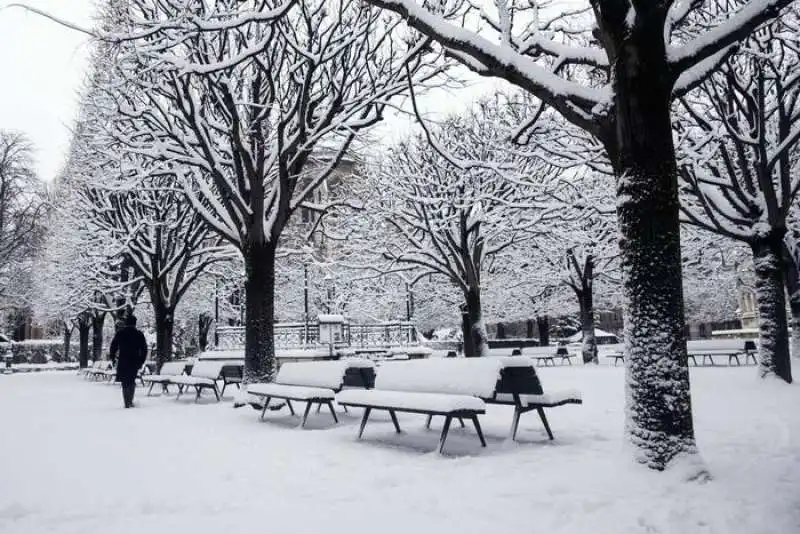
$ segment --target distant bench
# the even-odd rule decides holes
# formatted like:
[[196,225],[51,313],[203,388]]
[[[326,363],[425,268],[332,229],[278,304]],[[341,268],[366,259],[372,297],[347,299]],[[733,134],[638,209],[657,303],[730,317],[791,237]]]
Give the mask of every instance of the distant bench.
[[168,387],[172,379],[184,374],[186,367],[186,361],[171,361],[163,364],[161,370],[156,374],[152,374],[143,376],[142,379],[144,383],[150,386],[146,396],[150,396],[155,385],[162,385],[162,393],[168,393]]
[[400,362],[388,362],[379,367],[374,389],[343,391],[335,396],[339,405],[364,408],[364,412],[358,434],[360,440],[372,410],[388,411],[396,432],[401,432],[396,412],[414,413],[428,415],[425,426],[429,428],[433,416],[445,416],[438,447],[439,453],[443,451],[452,419],[471,419],[482,446],[487,445],[477,416],[484,414],[486,404],[514,405],[514,415],[511,432],[512,439],[516,439],[520,415],[536,409],[551,440],[553,435],[544,412],[545,408],[582,403],[580,393],[568,392],[545,395],[531,359],[516,357],[496,358],[453,358]]
[[304,428],[310,411],[314,404],[318,404],[318,411],[323,405],[327,405],[335,422],[339,423],[333,405],[336,393],[346,388],[356,388],[365,389],[373,387],[375,379],[374,363],[366,359],[345,359],[336,361],[290,362],[282,364],[273,382],[260,384],[251,384],[246,392],[263,400],[260,418],[263,419],[271,399],[284,400],[292,415],[296,415],[291,401],[307,402],[301,424]]
[[522,353],[523,355],[532,359],[537,362],[542,362],[546,366],[549,364],[556,366],[555,360],[559,358],[562,365],[565,363],[572,365],[571,358],[576,355],[569,353],[567,347],[559,346],[545,346],[543,347],[533,347],[525,349]]
[[[229,383],[237,383],[242,380],[243,364],[220,361],[198,361],[192,367],[190,375],[180,375],[171,377],[165,384],[178,386],[178,392],[176,397],[178,401],[185,388],[195,388],[195,403],[199,400],[204,390],[211,388],[218,402]],[[218,386],[219,381],[223,383],[223,387],[221,393]],[[239,377],[232,380],[231,377]]]
[[[740,357],[744,357],[745,365],[751,357],[755,365],[756,363],[757,346],[753,340],[733,339],[712,339],[708,340],[687,340],[687,357],[694,365],[698,366],[697,358],[701,357],[701,364],[705,366],[709,362],[712,366],[716,364],[713,357],[727,357],[729,366],[735,361],[737,365],[741,365]],[[619,361],[624,362],[624,353],[621,348],[606,354],[605,358],[613,358],[615,367]]]

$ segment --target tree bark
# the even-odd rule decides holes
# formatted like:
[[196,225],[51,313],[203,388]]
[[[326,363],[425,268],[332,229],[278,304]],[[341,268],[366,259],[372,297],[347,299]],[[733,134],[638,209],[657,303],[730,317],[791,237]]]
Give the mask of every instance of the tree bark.
[[154,313],[156,332],[156,364],[159,372],[164,363],[172,360],[173,356],[172,351],[174,335],[174,311],[160,302],[154,302]]
[[790,325],[791,329],[790,338],[790,353],[793,358],[800,358],[800,272],[792,257],[784,246],[784,272],[785,282],[789,300],[789,305],[791,314]]
[[94,313],[91,320],[92,334],[92,356],[93,360],[98,360],[102,359],[103,331],[106,314],[104,313]]
[[546,315],[542,316],[537,316],[536,321],[539,338],[539,342],[540,346],[549,346],[549,317]]
[[629,29],[618,29],[612,40],[616,59],[612,63],[617,142],[606,145],[618,179],[617,206],[624,295],[627,304],[624,331],[626,350],[626,432],[636,451],[636,459],[654,470],[663,470],[677,456],[697,453],[693,424],[686,346],[681,264],[678,188],[677,172],[670,117],[670,103],[673,84],[663,37],[664,11],[655,8],[636,13],[635,23]]
[[91,327],[91,323],[88,321],[82,321],[78,323],[79,343],[79,367],[84,368],[88,367],[89,351],[89,338]]
[[69,355],[70,347],[72,332],[72,327],[69,323],[65,322],[63,326],[63,340],[64,346],[63,361],[68,362],[70,361]]
[[198,322],[198,341],[199,349],[201,352],[205,351],[208,345],[208,336],[213,319],[210,315],[204,313],[199,315]]
[[[465,357],[482,357],[488,355],[488,338],[482,312],[480,292],[480,288],[471,287],[465,294],[465,309],[466,313],[464,317],[466,323],[465,330]],[[469,337],[469,343],[466,342]]]
[[270,243],[265,244],[249,244],[244,253],[246,276],[245,288],[246,296],[245,329],[245,360],[244,383],[272,381],[276,368],[276,360],[274,338],[275,255],[275,249]]
[[751,244],[756,278],[755,289],[759,315],[759,338],[760,374],[762,378],[768,376],[777,376],[789,383],[792,382],[785,294],[785,286],[783,252],[783,231],[774,231],[767,236],[755,239]]
[[526,319],[526,338],[528,339],[532,339],[534,335],[534,321],[530,319]]
[[593,296],[590,288],[584,288],[578,296],[580,311],[580,315],[582,335],[582,355],[584,363],[591,363],[598,364],[598,352],[595,333],[595,321],[593,305]]

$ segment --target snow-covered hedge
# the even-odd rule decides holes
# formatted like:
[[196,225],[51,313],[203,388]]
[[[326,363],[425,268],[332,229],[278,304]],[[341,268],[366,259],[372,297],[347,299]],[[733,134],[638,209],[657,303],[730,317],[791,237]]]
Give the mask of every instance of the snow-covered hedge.
[[12,360],[13,364],[41,364],[51,362],[59,362],[63,361],[64,349],[63,341],[59,340],[27,340],[20,342],[11,344]]

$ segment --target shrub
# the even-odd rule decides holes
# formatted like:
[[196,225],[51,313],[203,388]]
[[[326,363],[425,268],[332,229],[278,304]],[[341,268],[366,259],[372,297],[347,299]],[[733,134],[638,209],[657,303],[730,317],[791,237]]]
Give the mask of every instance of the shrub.
[[[46,363],[51,361],[59,363],[63,361],[64,348],[63,341],[59,340],[28,340],[11,344],[12,360],[14,364],[27,363]],[[0,347],[4,351],[8,347]]]

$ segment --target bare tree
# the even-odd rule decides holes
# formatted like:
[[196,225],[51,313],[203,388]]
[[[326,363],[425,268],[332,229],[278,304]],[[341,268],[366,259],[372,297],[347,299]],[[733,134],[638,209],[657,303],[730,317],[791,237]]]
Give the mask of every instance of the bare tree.
[[[121,45],[118,62],[120,78],[127,78],[139,91],[115,92],[118,112],[136,128],[137,134],[119,136],[129,149],[168,167],[179,176],[194,207],[214,230],[241,251],[245,261],[247,305],[246,318],[245,381],[270,380],[275,370],[273,333],[275,286],[275,260],[282,231],[300,206],[323,211],[324,207],[310,201],[313,192],[335,171],[359,132],[379,121],[390,98],[406,89],[411,81],[439,71],[422,56],[428,42],[401,34],[398,22],[355,0],[304,2],[288,7],[263,2],[247,5],[231,0],[217,2],[212,6],[199,2],[187,11],[168,3],[133,0],[115,32],[128,31],[130,36],[148,34],[133,46]],[[171,21],[165,25],[152,24],[157,20]],[[132,73],[130,65],[141,65]]]
[[740,51],[725,62],[720,72],[712,76],[693,93],[680,101],[688,112],[678,127],[684,139],[681,169],[687,196],[681,210],[689,222],[718,234],[746,243],[752,249],[760,322],[760,376],[776,375],[788,382],[792,382],[785,294],[786,281],[785,248],[788,215],[800,188],[800,163],[791,157],[792,151],[800,139],[800,76],[796,73],[800,67],[800,23],[795,13],[791,11],[759,31],[742,44]]

